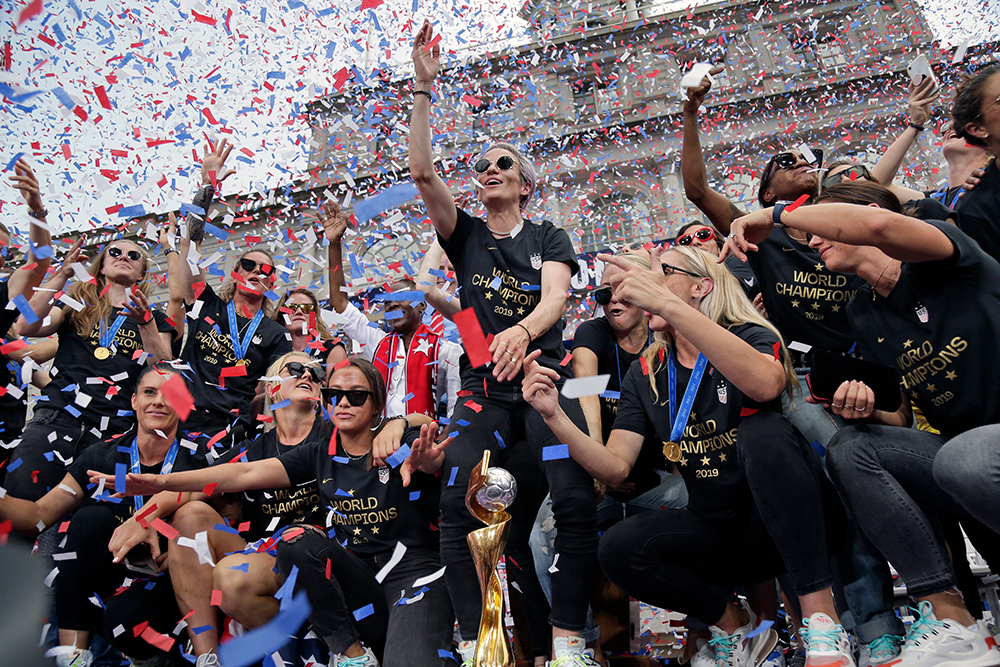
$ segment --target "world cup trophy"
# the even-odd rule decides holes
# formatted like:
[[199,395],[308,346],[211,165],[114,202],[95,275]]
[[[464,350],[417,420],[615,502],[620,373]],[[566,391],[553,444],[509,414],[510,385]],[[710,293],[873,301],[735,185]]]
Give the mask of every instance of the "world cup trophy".
[[513,653],[503,625],[503,596],[497,568],[499,558],[504,549],[509,533],[510,515],[505,511],[515,499],[517,490],[515,478],[505,469],[489,466],[490,452],[486,450],[480,464],[472,471],[466,496],[466,504],[470,512],[487,526],[474,531],[466,536],[475,564],[483,596],[482,612],[476,648],[472,663],[474,667],[512,667],[514,663]]

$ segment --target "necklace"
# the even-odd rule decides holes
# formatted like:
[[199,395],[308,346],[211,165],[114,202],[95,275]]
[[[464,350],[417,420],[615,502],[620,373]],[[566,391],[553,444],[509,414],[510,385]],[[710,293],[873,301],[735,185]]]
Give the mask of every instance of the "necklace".
[[872,296],[873,302],[877,295],[877,287],[883,276],[890,265],[894,260],[892,257],[889,261],[885,266],[880,273],[874,284],[871,284],[872,292]]
[[494,230],[487,224],[487,229],[495,236],[502,238],[510,237],[512,232],[501,232]]

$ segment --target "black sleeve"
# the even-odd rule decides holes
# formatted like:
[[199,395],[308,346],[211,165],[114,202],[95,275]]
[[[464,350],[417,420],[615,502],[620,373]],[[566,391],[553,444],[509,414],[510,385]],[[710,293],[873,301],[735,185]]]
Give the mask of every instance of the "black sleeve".
[[747,297],[752,300],[760,293],[760,286],[753,271],[748,263],[742,261],[734,255],[729,255],[723,262],[725,266],[729,271],[738,281],[742,290]]
[[18,317],[19,311],[15,309],[8,310],[7,306],[9,302],[9,286],[6,279],[0,282],[0,336],[5,336]]
[[647,437],[651,429],[651,424],[642,403],[640,392],[650,392],[649,379],[642,371],[641,360],[637,358],[631,365],[628,372],[622,382],[621,393],[614,423],[613,430],[626,430]]
[[212,463],[213,466],[228,463],[241,457],[247,450],[246,442],[243,443],[235,444],[226,451]]
[[573,351],[581,347],[589,349],[600,358],[605,352],[609,346],[608,333],[606,328],[601,326],[600,320],[589,320],[579,325],[575,334],[573,341]]
[[325,444],[318,441],[301,443],[284,454],[279,455],[278,460],[284,467],[289,478],[291,486],[296,486],[318,479],[318,458],[320,454],[320,450]]
[[269,347],[267,364],[267,368],[280,357],[285,354],[293,351],[293,345],[287,333],[283,328],[280,332],[276,333]]
[[421,427],[419,426],[411,426],[405,430],[401,440],[402,444],[410,446],[419,438]]
[[568,233],[563,229],[556,227],[551,222],[544,222],[545,234],[543,238],[542,257],[543,263],[551,261],[562,262],[568,265],[571,269],[571,275],[575,275],[580,269]]
[[456,206],[456,222],[455,227],[449,239],[446,242],[438,233],[437,237],[439,244],[442,248],[448,254],[450,261],[455,262],[457,257],[462,257],[472,229],[475,223],[471,216],[462,209]]
[[196,195],[192,203],[196,207],[203,209],[204,213],[196,213],[196,217],[191,218],[189,222],[189,238],[191,242],[199,242],[203,239],[204,233],[204,226],[207,219],[209,209],[215,197],[215,190],[210,184],[201,188]]
[[749,324],[731,328],[730,331],[749,344],[760,352],[771,356],[775,356],[775,345],[779,343],[780,339],[769,329],[763,326],[752,324]]
[[922,281],[927,281],[936,286],[941,284],[942,276],[940,271],[947,271],[971,273],[982,270],[986,264],[997,264],[995,260],[984,251],[977,242],[957,227],[946,222],[935,220],[926,220],[927,224],[933,225],[946,234],[951,241],[955,251],[948,259],[914,263],[908,263],[908,268],[915,279]]
[[169,319],[165,313],[155,309],[151,309],[152,316],[156,321],[157,331],[161,333],[169,333],[176,336],[176,329],[169,321]]
[[[219,311],[223,309],[223,304],[214,289],[206,282],[201,293],[195,297],[195,301],[202,301],[202,307],[199,315],[199,319],[203,318],[209,312]],[[194,306],[186,304],[186,310],[191,310]]]
[[86,449],[77,457],[66,471],[76,480],[81,489],[86,490],[90,482],[88,470],[93,470],[106,473],[114,473],[114,468],[112,463],[111,470],[107,470],[107,464],[100,455],[108,450],[100,444],[97,444]]

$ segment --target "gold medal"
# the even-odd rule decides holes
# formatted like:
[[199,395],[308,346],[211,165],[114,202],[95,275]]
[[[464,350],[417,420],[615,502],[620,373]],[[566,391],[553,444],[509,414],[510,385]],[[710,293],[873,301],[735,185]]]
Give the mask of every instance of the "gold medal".
[[110,349],[106,347],[101,346],[94,349],[94,356],[99,360],[104,360],[108,359],[111,355]]
[[681,449],[678,443],[671,441],[664,442],[663,449],[663,454],[668,461],[672,462],[676,462],[680,460],[682,455]]
[[248,362],[245,358],[241,358],[236,361],[237,366],[244,366],[248,364]]

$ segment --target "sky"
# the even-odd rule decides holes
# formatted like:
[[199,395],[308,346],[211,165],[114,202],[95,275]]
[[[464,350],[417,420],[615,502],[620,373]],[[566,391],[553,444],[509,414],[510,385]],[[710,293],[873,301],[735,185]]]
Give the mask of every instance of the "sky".
[[[352,75],[355,83],[367,83],[373,69],[384,67],[405,75],[412,35],[424,17],[434,17],[450,59],[501,47],[510,48],[529,40],[528,27],[516,14],[518,0],[232,0],[223,3],[197,0],[153,0],[142,3],[109,0],[6,0],[0,14],[10,46],[10,71],[0,71],[4,138],[0,152],[0,169],[9,169],[22,154],[37,168],[56,232],[121,225],[132,215],[178,209],[196,191],[198,170],[195,155],[207,138],[229,137],[238,147],[229,160],[238,172],[224,184],[224,194],[263,192],[306,176],[309,130],[303,115],[306,103],[342,87]],[[1000,28],[1000,5],[992,0],[926,0],[933,31],[948,45],[997,39]],[[0,219],[23,232],[29,228],[19,194],[9,187],[0,191]]]

